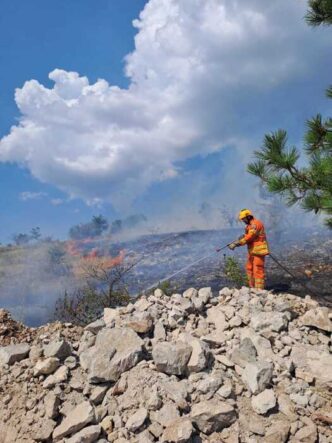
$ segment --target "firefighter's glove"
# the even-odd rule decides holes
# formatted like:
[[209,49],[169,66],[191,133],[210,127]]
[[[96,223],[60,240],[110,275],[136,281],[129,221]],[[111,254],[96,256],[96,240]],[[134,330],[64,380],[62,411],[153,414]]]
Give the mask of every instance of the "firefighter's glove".
[[238,242],[234,242],[232,243],[228,246],[230,250],[234,250],[236,247],[240,246]]

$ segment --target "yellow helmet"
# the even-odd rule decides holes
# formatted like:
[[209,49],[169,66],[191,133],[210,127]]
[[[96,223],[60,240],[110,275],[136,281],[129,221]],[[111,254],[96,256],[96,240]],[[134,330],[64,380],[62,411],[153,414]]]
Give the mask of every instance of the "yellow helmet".
[[239,214],[239,220],[243,220],[245,217],[249,216],[253,216],[252,212],[248,209],[242,209]]

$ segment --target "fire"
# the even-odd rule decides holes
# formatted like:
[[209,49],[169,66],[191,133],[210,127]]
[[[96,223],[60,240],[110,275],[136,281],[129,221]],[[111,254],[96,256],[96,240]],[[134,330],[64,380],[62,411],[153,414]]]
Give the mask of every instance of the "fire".
[[125,257],[125,251],[121,250],[117,256],[113,257],[109,255],[105,255],[105,251],[97,247],[86,250],[90,245],[95,245],[96,241],[90,238],[80,240],[71,240],[66,243],[66,249],[68,254],[76,259],[73,263],[73,272],[76,277],[83,277],[87,274],[93,273],[97,274],[104,273],[113,268],[122,264]]

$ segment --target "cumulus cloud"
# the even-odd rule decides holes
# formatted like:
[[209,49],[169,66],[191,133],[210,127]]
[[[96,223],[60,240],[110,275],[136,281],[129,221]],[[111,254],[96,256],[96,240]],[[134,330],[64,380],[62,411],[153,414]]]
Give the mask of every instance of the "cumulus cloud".
[[0,143],[0,160],[22,163],[40,180],[55,185],[73,197],[80,197],[91,203],[106,200],[119,208],[143,193],[152,183],[173,179],[182,173],[178,163],[198,154],[205,155],[219,150],[226,146],[235,146],[247,156],[255,124],[266,117],[260,97],[267,97],[291,79],[310,74],[319,51],[327,53],[328,39],[325,34],[313,35],[303,21],[306,2],[283,0],[272,2],[264,0],[150,0],[134,24],[137,29],[134,51],[126,57],[125,71],[130,80],[129,88],[122,89],[101,79],[93,84],[77,73],[56,69],[48,75],[54,83],[53,88],[47,88],[35,80],[27,81],[22,88],[16,90],[15,99],[21,114],[20,121]]

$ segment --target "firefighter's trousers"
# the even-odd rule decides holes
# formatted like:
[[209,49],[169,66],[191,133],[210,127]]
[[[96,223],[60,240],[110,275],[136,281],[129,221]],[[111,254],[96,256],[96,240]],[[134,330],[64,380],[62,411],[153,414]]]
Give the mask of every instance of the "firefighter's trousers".
[[247,261],[246,269],[249,285],[249,287],[264,289],[265,283],[265,271],[264,267],[265,263],[265,256],[251,255],[249,253]]

